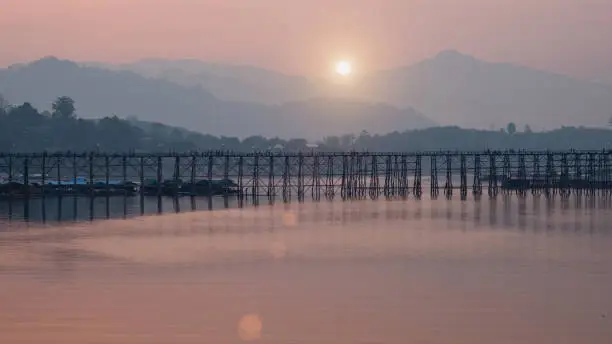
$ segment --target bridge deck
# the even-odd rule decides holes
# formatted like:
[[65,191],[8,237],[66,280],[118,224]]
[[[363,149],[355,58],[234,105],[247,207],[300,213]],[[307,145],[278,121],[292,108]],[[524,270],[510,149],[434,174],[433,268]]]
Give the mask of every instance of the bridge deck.
[[[462,199],[470,194],[479,196],[485,193],[492,197],[501,192],[523,194],[527,192],[566,196],[572,193],[589,193],[612,194],[612,150],[573,151],[473,151],[377,152],[256,152],[242,153],[217,151],[178,153],[46,153],[0,153],[0,196],[79,193],[94,195],[130,194],[134,195],[222,195],[242,198],[281,197],[286,200],[311,198],[315,200],[338,197],[347,198],[405,197],[409,195],[420,198],[426,191],[435,199],[441,192],[449,198],[458,191]],[[232,181],[226,186],[211,186],[213,182]]]

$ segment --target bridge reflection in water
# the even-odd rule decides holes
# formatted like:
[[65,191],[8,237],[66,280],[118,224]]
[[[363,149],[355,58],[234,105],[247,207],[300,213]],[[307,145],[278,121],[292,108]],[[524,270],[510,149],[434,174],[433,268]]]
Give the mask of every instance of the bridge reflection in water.
[[[383,198],[379,200],[360,200],[360,209],[369,208],[376,209],[380,208],[380,202],[390,202],[397,211],[383,214],[385,218],[395,218],[409,221],[418,221],[422,219],[445,219],[449,221],[459,221],[469,228],[483,226],[493,228],[499,226],[507,228],[531,229],[535,231],[556,229],[600,231],[595,224],[612,213],[612,198],[595,195],[587,193],[555,198],[529,194],[523,197],[506,193],[494,198],[484,197],[475,197],[465,201],[449,201],[445,199],[416,198]],[[216,197],[133,197],[119,196],[97,197],[75,196],[46,196],[36,198],[14,199],[10,198],[0,201],[0,230],[9,230],[44,225],[55,225],[113,219],[126,219],[142,216],[200,211],[247,208],[247,213],[258,208],[266,214],[265,208],[276,209],[284,204],[283,200],[261,203],[254,199],[246,198],[242,201],[237,197],[232,198]],[[337,203],[353,203],[352,200],[344,200],[311,202],[307,200],[303,204],[313,203],[318,207],[343,207]],[[342,212],[341,217],[343,223],[357,221],[363,214],[356,213],[346,214]],[[555,224],[548,218],[554,218],[559,214],[576,218],[574,221]],[[321,216],[327,216],[325,212],[320,212]],[[287,203],[286,206],[296,207]]]

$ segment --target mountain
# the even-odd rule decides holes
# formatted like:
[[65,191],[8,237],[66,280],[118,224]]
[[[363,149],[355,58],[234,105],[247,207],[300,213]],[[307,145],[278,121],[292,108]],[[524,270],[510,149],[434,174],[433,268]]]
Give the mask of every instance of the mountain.
[[144,59],[131,63],[114,65],[95,62],[85,63],[81,65],[117,70],[131,71],[147,77],[167,80],[183,86],[192,87],[196,86],[204,88],[220,99],[230,101],[254,102],[271,105],[278,105],[288,101],[303,100],[316,96],[317,92],[314,84],[304,77],[286,75],[278,72],[252,66],[221,64],[190,59],[176,60],[152,59]]
[[500,127],[512,122],[522,125],[529,124],[533,129],[556,128],[563,126],[606,126],[612,113],[612,86],[576,79],[566,76],[505,63],[490,63],[450,50],[441,52],[436,56],[411,66],[378,72],[370,75],[363,80],[359,87],[360,93],[378,101],[385,101],[398,106],[409,104],[417,108],[439,123],[474,128]]
[[192,60],[144,60],[124,65],[106,67],[133,71],[142,75],[163,79],[185,86],[200,86],[223,100],[258,102],[264,104],[279,104],[290,101],[301,101],[315,97],[350,97],[376,102],[384,102],[397,107],[415,107],[440,124],[483,129],[504,127],[509,122],[514,122],[521,126],[528,124],[534,129],[550,129],[564,126],[605,126],[612,113],[612,86],[606,85],[506,63],[493,63],[480,60],[453,50],[449,50],[410,66],[370,73],[345,84],[338,84],[284,75],[276,72],[252,67],[224,65]]
[[145,77],[130,71],[114,71],[100,68],[80,66],[74,62],[59,60],[55,58],[46,58],[32,63],[0,70],[0,93],[13,103],[29,102],[41,109],[49,108],[53,100],[59,96],[70,96],[76,101],[78,116],[85,118],[99,118],[115,114],[121,117],[134,116],[142,120],[183,127],[209,134],[244,137],[254,135],[270,137],[320,139],[325,136],[355,133],[366,130],[373,134],[399,130],[429,127],[437,124],[411,108],[399,109],[386,105],[342,99],[313,99],[279,105],[266,105],[248,102],[233,102],[221,100],[199,86],[188,87],[164,80]]

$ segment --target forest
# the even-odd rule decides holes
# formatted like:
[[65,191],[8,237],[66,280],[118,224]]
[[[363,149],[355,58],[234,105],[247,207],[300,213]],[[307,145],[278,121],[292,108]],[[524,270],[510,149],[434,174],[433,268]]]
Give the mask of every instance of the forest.
[[482,150],[531,149],[535,150],[590,149],[612,149],[612,130],[605,128],[564,127],[549,131],[534,132],[527,126],[519,131],[511,121],[506,128],[496,130],[479,130],[454,127],[434,127],[426,129],[397,131],[382,135],[370,135],[366,128],[360,133],[326,137],[317,142],[311,142],[298,138],[287,140],[257,136],[244,138],[217,136],[212,133],[200,133],[158,123],[140,121],[135,118],[122,119],[116,116],[107,117],[95,120],[86,120],[78,117],[74,100],[69,97],[59,97],[51,105],[51,111],[40,111],[28,103],[9,105],[0,95],[0,152],[79,152],[90,151],[113,152],[182,152],[212,150],[223,150],[244,152],[277,150],[294,151],[314,150],[327,151],[394,151],[457,150],[469,151]]

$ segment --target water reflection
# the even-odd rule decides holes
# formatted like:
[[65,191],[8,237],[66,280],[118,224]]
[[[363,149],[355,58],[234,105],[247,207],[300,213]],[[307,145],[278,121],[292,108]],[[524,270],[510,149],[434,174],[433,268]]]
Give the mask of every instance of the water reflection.
[[234,198],[212,197],[144,197],[140,198],[116,196],[117,197],[50,197],[38,198],[4,199],[0,200],[0,224],[11,221],[42,223],[79,222],[118,218],[124,218],[166,213],[175,213],[187,211],[220,209],[240,207],[240,202]]
[[[367,219],[372,219],[420,221],[426,213],[428,219],[444,218],[447,223],[459,221],[463,229],[486,227],[491,228],[517,228],[521,230],[556,230],[594,231],[603,228],[598,225],[599,218],[609,213],[612,208],[612,202],[606,198],[578,196],[568,199],[561,198],[557,199],[538,196],[518,197],[504,195],[504,197],[467,200],[466,201],[441,199],[431,200],[423,199],[419,200],[409,199],[390,201],[394,204],[405,204],[396,208],[385,208],[381,214],[379,205],[386,201],[331,201],[311,202],[315,207],[330,208],[338,207],[344,209],[336,213],[324,211],[314,213],[329,220],[339,220],[339,224],[346,226]],[[265,209],[274,209],[278,206],[292,207],[290,204],[276,203],[269,205],[248,204],[235,199],[208,197],[197,198],[193,197],[173,198],[159,197],[127,198],[121,197],[99,198],[75,197],[46,197],[48,198],[18,199],[7,202],[0,202],[0,231],[25,227],[50,226],[59,226],[63,224],[89,222],[101,220],[122,219],[153,215],[201,211],[211,211],[227,209],[259,209],[265,213]],[[295,226],[298,217],[292,212],[288,212],[279,220],[287,227]],[[362,204],[358,211],[346,204]],[[559,223],[559,213],[565,221]],[[372,207],[375,211],[368,210],[373,203],[377,205]]]
[[[191,206],[191,199],[167,199],[158,215],[158,203],[145,201],[144,217],[137,198],[136,205],[93,200],[94,221],[90,221],[91,200],[78,200],[76,213],[60,211],[64,219],[78,219],[74,222],[51,222],[58,203],[46,206],[46,222],[32,220],[34,213],[42,214],[42,204],[29,204],[30,222],[26,224],[15,215],[0,231],[0,343],[82,343],[86,342],[155,343],[238,343],[250,340],[274,344],[295,343],[466,343],[475,344],[502,343],[548,344],[571,343],[609,344],[611,337],[612,242],[610,202],[597,199],[567,200],[531,197],[469,200],[417,200],[313,202],[220,208],[203,198],[201,208]],[[73,209],[72,199],[63,199],[61,205]]]
[[263,324],[261,318],[256,314],[250,314],[242,317],[238,324],[238,333],[240,338],[244,341],[252,341],[260,339]]
[[[117,197],[51,197],[20,199],[0,199],[0,228],[30,224],[42,224],[57,225],[68,222],[78,222],[111,219],[122,219],[157,214],[253,207],[269,207],[279,203],[279,200],[270,199],[263,205],[256,201],[242,200],[232,197]],[[420,219],[423,215],[424,205],[432,204],[429,210],[429,216],[437,219],[442,211],[447,221],[459,220],[477,227],[481,225],[483,214],[488,214],[488,226],[496,226],[500,221],[503,226],[524,229],[539,227],[530,221],[534,213],[550,218],[556,213],[566,214],[571,213],[577,216],[594,215],[600,211],[612,209],[612,203],[609,198],[587,195],[575,195],[570,198],[547,198],[539,195],[520,197],[508,194],[504,194],[496,198],[477,198],[465,200],[429,199],[402,199],[408,206],[403,210],[402,218]],[[575,222],[578,227],[585,225],[590,227],[583,217]],[[314,204],[334,204],[340,201],[321,201]],[[375,202],[370,200],[352,200],[347,202]],[[348,214],[342,213],[344,223]],[[542,202],[546,205],[543,213],[541,206]],[[384,214],[385,217],[396,216],[392,214]]]

